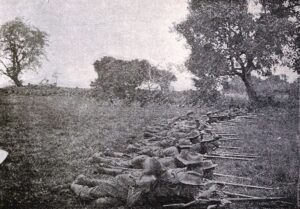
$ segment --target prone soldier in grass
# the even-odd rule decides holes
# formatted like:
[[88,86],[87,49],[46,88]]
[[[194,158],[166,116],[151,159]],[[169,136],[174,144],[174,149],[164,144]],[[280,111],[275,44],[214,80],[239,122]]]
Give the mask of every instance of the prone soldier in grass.
[[[147,205],[155,206],[160,205],[181,202],[185,202],[192,201],[198,198],[208,198],[214,195],[221,197],[216,191],[215,186],[205,179],[199,173],[192,171],[188,171],[184,168],[170,169],[165,169],[157,159],[153,158],[146,158],[144,165],[144,169],[140,172],[132,172],[129,174],[121,174],[112,179],[108,180],[90,179],[82,175],[78,176],[76,180],[71,184],[71,188],[80,198],[93,201],[96,206],[100,208],[109,208],[124,205],[128,207]],[[222,201],[221,202],[216,205],[221,205]]]

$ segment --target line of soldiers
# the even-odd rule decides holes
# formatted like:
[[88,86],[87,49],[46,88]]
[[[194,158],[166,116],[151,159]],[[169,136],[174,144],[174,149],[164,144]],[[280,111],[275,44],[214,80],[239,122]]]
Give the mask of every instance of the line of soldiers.
[[234,118],[238,116],[241,116],[247,114],[248,110],[247,109],[237,108],[234,108],[223,111],[211,111],[207,113],[208,119],[208,121],[207,121],[209,124],[221,121],[226,121]]
[[[104,152],[96,153],[88,160],[95,165],[99,174],[107,174],[115,177],[108,179],[91,179],[81,175],[72,183],[71,188],[79,197],[86,200],[91,200],[98,208],[110,208],[123,205],[129,208],[147,205],[158,208],[166,204],[175,204],[179,202],[189,202],[197,199],[197,206],[211,209],[214,208],[224,208],[230,203],[222,192],[220,187],[213,182],[213,171],[217,165],[210,160],[205,160],[203,154],[209,153],[218,148],[220,136],[211,132],[209,124],[193,117],[194,113],[190,112],[183,116],[170,119],[166,124],[160,124],[146,128],[144,135],[144,140],[128,146],[124,153],[116,152],[106,149]],[[211,113],[209,113],[207,122],[211,122]]]

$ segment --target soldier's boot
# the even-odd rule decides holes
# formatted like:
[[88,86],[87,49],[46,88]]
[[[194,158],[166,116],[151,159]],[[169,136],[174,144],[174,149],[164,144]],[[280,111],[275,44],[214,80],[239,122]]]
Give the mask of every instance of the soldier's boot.
[[231,202],[225,199],[223,199],[222,201],[221,199],[221,204],[214,205],[210,205],[206,208],[209,209],[230,209]]
[[209,209],[218,209],[218,205],[210,205],[206,208]]
[[97,159],[99,155],[100,157],[100,154],[98,153],[93,154],[89,159],[88,157],[88,162],[91,163],[97,163]]
[[75,184],[87,186],[92,187],[98,186],[103,184],[103,182],[107,182],[105,180],[93,179],[87,177],[82,174],[80,174],[75,180],[73,183]]
[[122,205],[122,201],[121,203],[118,199],[109,197],[101,197],[103,198],[99,198],[94,201],[94,206],[97,208],[105,209],[109,209],[113,207],[117,207]]
[[90,196],[90,188],[87,186],[80,185],[73,182],[71,185],[71,190],[78,196],[82,199],[87,200],[92,200],[95,199]]
[[101,153],[95,153],[93,156],[88,159],[88,162],[91,163],[109,163],[107,164],[111,163],[111,160],[104,157],[104,155],[103,157]]
[[74,181],[73,183],[75,184],[82,185],[87,185],[88,178],[84,175],[82,174],[80,174]]

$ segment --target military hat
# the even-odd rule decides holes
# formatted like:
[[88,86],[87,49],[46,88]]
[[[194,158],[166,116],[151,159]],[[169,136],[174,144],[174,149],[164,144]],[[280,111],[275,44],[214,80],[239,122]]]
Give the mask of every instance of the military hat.
[[200,136],[200,132],[196,130],[194,130],[185,136],[187,137],[185,138],[192,140],[192,139],[196,139]]
[[139,155],[135,157],[131,160],[131,163],[132,167],[137,168],[143,168],[144,164],[144,163],[149,156],[145,155]]
[[152,157],[148,157],[150,158],[146,158],[146,160],[144,162],[144,167],[143,165],[144,169],[143,174],[146,175],[150,175],[159,176],[164,170],[164,169],[161,163],[156,159]]
[[196,153],[192,153],[187,150],[183,150],[180,154],[175,157],[179,165],[184,166],[199,164],[203,161],[203,156],[200,154]]
[[176,165],[174,157],[166,157],[158,159],[162,166],[166,168],[176,168]]
[[189,111],[189,113],[188,111],[186,115],[189,116],[194,114],[194,111]]
[[186,139],[182,138],[184,139],[179,139],[178,144],[181,145],[190,145],[193,143],[188,139]]
[[179,154],[177,147],[173,146],[169,147],[165,149],[162,150],[160,155],[163,157],[174,157]]
[[200,163],[201,169],[206,170],[215,169],[213,168],[217,167],[217,164],[212,164],[214,163],[210,160],[205,160]]
[[214,112],[210,111],[205,114],[207,115],[212,115],[213,113]]

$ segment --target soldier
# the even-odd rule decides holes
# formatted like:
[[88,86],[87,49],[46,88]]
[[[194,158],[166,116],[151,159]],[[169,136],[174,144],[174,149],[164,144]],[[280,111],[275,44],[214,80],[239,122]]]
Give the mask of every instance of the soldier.
[[202,155],[199,154],[194,152],[194,153],[187,150],[183,150],[180,154],[176,156],[176,163],[177,167],[187,167],[188,170],[192,170],[197,172],[201,174],[203,178],[210,179],[214,178],[213,177],[213,172],[217,164],[213,164],[211,160],[204,160]]
[[99,208],[110,208],[114,206],[126,205],[128,207],[132,207],[136,205],[143,205],[148,204],[152,205],[168,203],[173,203],[179,201],[191,201],[205,193],[209,198],[215,191],[207,192],[211,183],[203,178],[199,173],[180,168],[174,169],[164,169],[160,163],[154,158],[148,158],[145,162],[143,172],[133,172],[130,174],[125,174],[117,175],[114,179],[108,180],[89,179],[82,175],[79,176],[71,185],[71,189],[81,198],[87,200],[92,200]]
[[[155,156],[160,157],[173,157],[180,153],[178,153],[178,149],[174,146],[169,147],[165,148],[163,148],[159,145],[151,145],[144,147],[142,146],[140,147],[130,146],[130,151],[128,145],[127,152],[135,153],[139,154],[140,155],[147,155],[151,157]],[[133,151],[134,149],[134,152]]]
[[121,174],[112,179],[108,180],[90,179],[80,174],[76,179],[71,185],[71,190],[77,194],[81,199],[88,200],[93,200],[96,205],[101,208],[110,208],[114,206],[126,205],[130,207],[135,205],[138,201],[141,205],[141,196],[144,194],[149,192],[157,174],[156,171],[162,169],[153,167],[162,165],[156,163],[152,157],[152,160],[145,162],[145,168],[144,172],[133,172],[129,174]]
[[102,163],[110,166],[119,167],[126,167],[131,168],[142,169],[143,168],[143,164],[146,158],[148,158],[148,156],[144,155],[140,155],[133,157],[130,161],[129,159],[125,159],[118,157],[113,157],[105,155],[105,153],[100,152],[95,154],[89,159],[89,162],[94,163]]

